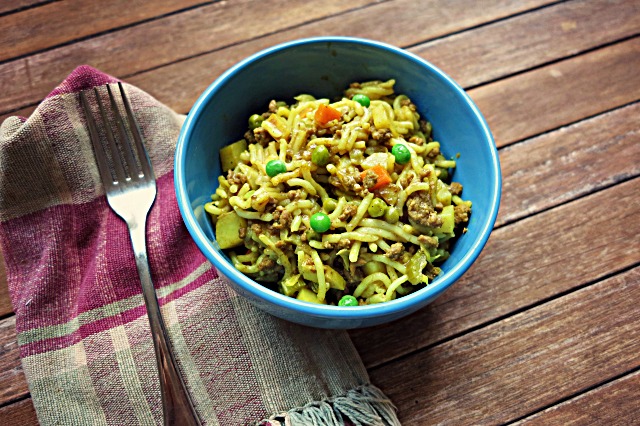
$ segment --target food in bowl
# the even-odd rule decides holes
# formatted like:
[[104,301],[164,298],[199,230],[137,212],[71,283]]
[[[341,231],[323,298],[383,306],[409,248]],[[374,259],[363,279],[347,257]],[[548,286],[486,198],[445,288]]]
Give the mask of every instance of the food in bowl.
[[352,83],[336,102],[306,94],[297,95],[291,104],[272,99],[266,112],[250,115],[244,138],[220,149],[220,156],[223,174],[211,201],[204,206],[215,225],[216,240],[238,270],[258,282],[283,294],[308,302],[345,306],[367,305],[390,301],[428,285],[440,272],[439,263],[447,259],[456,237],[466,231],[472,203],[461,198],[462,185],[450,180],[457,161],[443,157],[439,142],[433,140],[431,124],[420,115],[410,98],[394,92],[395,80]]

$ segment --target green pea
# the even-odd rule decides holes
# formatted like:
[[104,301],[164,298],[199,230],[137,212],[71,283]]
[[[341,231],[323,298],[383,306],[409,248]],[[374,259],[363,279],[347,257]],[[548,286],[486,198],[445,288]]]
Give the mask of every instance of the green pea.
[[359,103],[360,104],[364,107],[369,107],[370,105],[370,100],[368,96],[361,94],[357,94],[353,96],[352,100]]
[[394,224],[398,222],[400,217],[399,210],[395,207],[389,207],[386,211],[384,215],[384,217],[385,221],[391,224]]
[[448,171],[449,170],[437,167],[435,168],[437,177],[441,180],[446,180],[448,177],[449,176]]
[[251,129],[255,129],[261,126],[261,125],[264,120],[264,119],[261,115],[257,114],[254,114],[250,116],[249,121],[249,128]]
[[311,160],[315,164],[319,166],[324,166],[328,164],[330,156],[329,150],[323,145],[318,145],[312,152]]
[[369,206],[367,211],[371,217],[379,217],[385,214],[386,208],[387,210],[387,205],[382,199],[378,198],[374,198]]
[[329,230],[331,225],[331,220],[328,215],[322,212],[318,212],[311,216],[310,221],[311,228],[315,231],[319,233],[323,233]]
[[358,302],[356,298],[354,296],[350,295],[344,295],[340,300],[338,304],[340,306],[348,306],[346,307],[354,306],[358,306]]
[[326,198],[323,202],[323,207],[326,212],[330,213],[334,211],[337,206],[337,202],[335,199],[331,198]]
[[273,177],[281,173],[283,173],[287,171],[286,166],[284,162],[280,160],[272,160],[267,163],[265,168],[266,172],[269,177]]
[[409,162],[411,158],[411,152],[404,144],[398,143],[392,147],[392,153],[395,158],[395,162],[401,165],[405,164]]

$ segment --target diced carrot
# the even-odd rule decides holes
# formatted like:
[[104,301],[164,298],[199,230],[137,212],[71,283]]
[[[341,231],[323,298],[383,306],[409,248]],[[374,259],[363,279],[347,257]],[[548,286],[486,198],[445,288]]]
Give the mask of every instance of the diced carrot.
[[314,116],[316,122],[323,126],[333,120],[341,118],[341,113],[336,109],[328,105],[320,104]]
[[376,173],[377,179],[376,184],[368,189],[376,190],[381,188],[391,183],[392,181],[387,171],[382,165],[376,165],[361,173],[361,178],[364,179],[367,173],[372,172]]

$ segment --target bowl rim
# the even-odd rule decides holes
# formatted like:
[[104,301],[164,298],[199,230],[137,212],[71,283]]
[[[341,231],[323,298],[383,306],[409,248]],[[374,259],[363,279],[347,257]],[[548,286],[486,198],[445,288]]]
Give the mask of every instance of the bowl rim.
[[[184,222],[194,241],[205,256],[224,275],[234,282],[244,291],[271,304],[316,317],[354,320],[397,315],[405,311],[410,312],[419,309],[425,301],[433,299],[452,285],[464,274],[479,255],[488,240],[496,220],[500,203],[502,184],[501,172],[497,148],[493,137],[486,121],[476,105],[462,87],[442,71],[424,59],[410,52],[383,42],[362,38],[338,36],[324,36],[298,39],[268,47],[240,61],[228,69],[206,88],[193,105],[184,122],[177,142],[174,161],[174,183],[178,205]],[[194,125],[197,120],[197,114],[222,87],[227,84],[228,80],[246,66],[274,53],[299,46],[318,43],[350,43],[384,50],[403,57],[426,68],[444,82],[465,101],[477,119],[485,139],[489,142],[491,166],[495,172],[490,199],[490,210],[487,220],[479,231],[474,243],[461,260],[448,271],[423,288],[397,299],[378,304],[347,308],[343,307],[303,302],[292,297],[283,295],[260,284],[243,274],[230,264],[215,248],[199,225],[191,206],[187,192],[187,184],[183,178],[188,142],[192,135]]]

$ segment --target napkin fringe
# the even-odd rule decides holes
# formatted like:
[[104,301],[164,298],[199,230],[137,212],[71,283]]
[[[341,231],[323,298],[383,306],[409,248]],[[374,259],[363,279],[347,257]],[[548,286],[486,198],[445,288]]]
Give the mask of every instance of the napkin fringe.
[[370,383],[348,391],[345,395],[312,402],[302,407],[295,408],[284,413],[280,413],[260,422],[258,426],[341,426],[350,424],[354,426],[401,426],[396,414],[396,408],[389,398],[378,388]]

